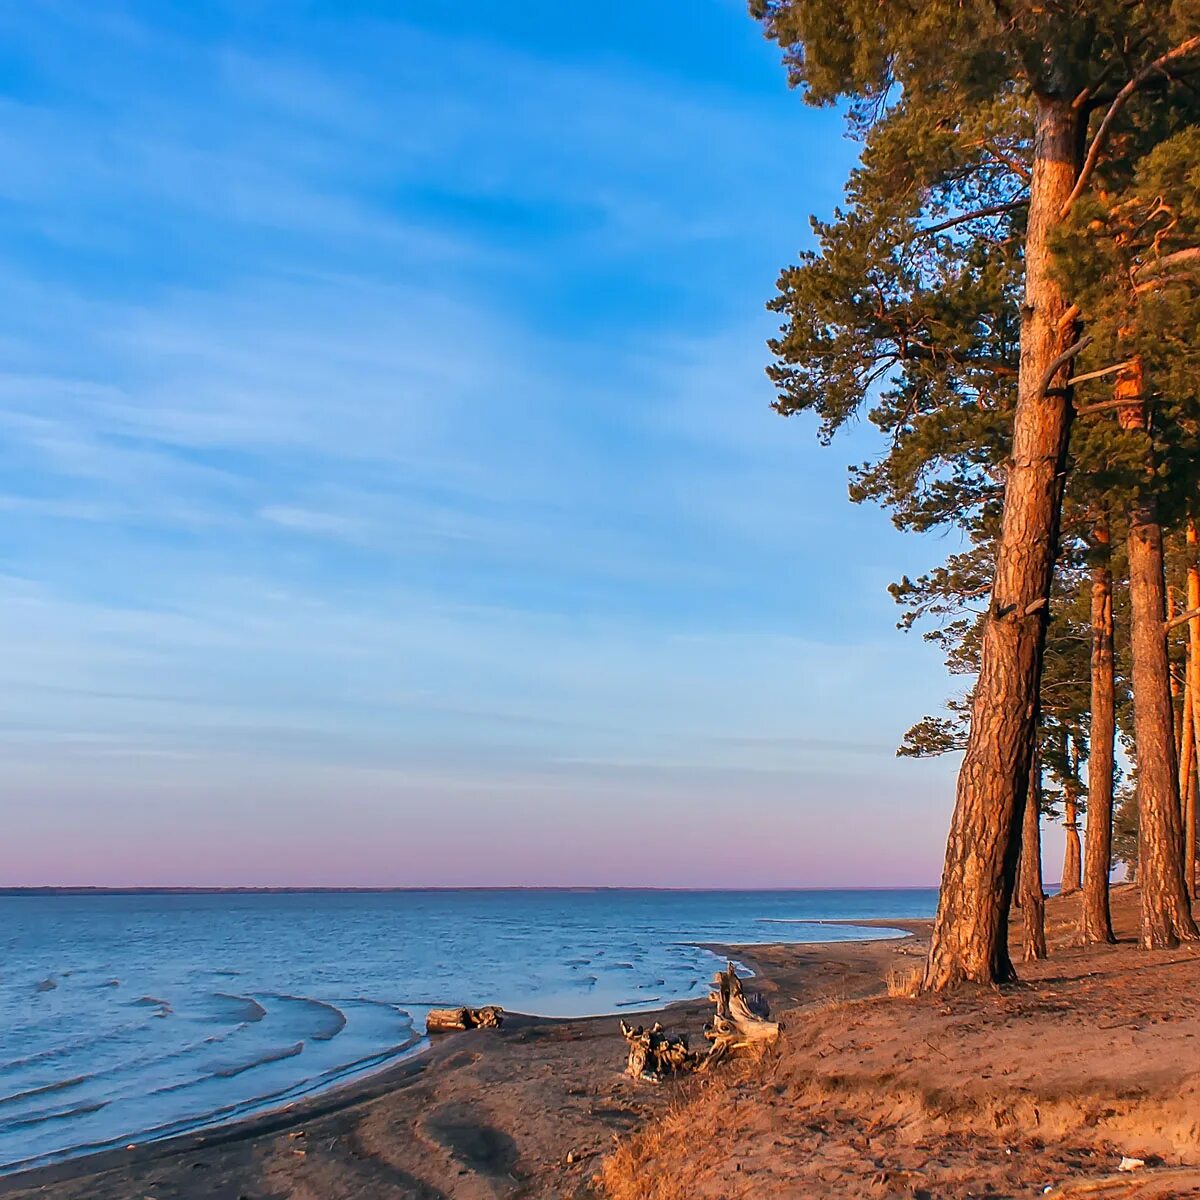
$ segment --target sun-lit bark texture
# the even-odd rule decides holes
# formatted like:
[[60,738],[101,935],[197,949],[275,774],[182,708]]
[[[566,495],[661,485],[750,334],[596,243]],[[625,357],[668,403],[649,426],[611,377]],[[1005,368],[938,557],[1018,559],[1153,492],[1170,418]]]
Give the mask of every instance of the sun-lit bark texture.
[[[1166,627],[1167,599],[1162,532],[1153,495],[1138,500],[1131,513],[1127,545],[1129,572],[1130,624],[1138,799],[1138,867],[1142,906],[1140,943],[1145,949],[1174,948],[1180,940],[1200,940],[1200,933],[1192,917],[1183,868],[1184,853],[1175,728]],[[1116,399],[1124,402],[1118,410],[1119,425],[1126,431],[1148,428],[1143,365],[1137,358],[1119,375],[1114,390]]]
[[1065,842],[1064,861],[1060,885],[1062,893],[1067,894],[1079,891],[1082,885],[1081,869],[1082,853],[1078,819],[1078,798],[1073,787],[1068,787],[1064,799]]
[[[1189,633],[1187,671],[1189,698],[1192,714],[1194,764],[1200,768],[1200,619],[1194,618],[1187,624]],[[1197,845],[1197,773],[1194,769],[1189,777],[1184,809],[1184,860],[1185,878],[1190,896],[1195,898],[1197,889],[1196,855]],[[1187,529],[1188,566],[1187,577],[1187,607],[1189,611],[1200,609],[1200,563],[1196,560],[1200,550],[1200,537],[1194,520],[1189,519]]]
[[1079,115],[1068,100],[1043,96],[1038,100],[1026,244],[1026,276],[1017,407],[994,584],[982,641],[981,664],[974,695],[970,736],[959,778],[956,805],[949,834],[939,903],[923,987],[937,991],[964,981],[1005,982],[1016,977],[1007,946],[1007,930],[1028,787],[1051,578],[1056,555],[1061,488],[1071,413],[1066,364],[1046,379],[1074,335],[1062,289],[1051,272],[1050,240],[1079,171]]
[[1023,823],[1018,894],[1022,917],[1022,950],[1025,962],[1039,960],[1048,956],[1045,932],[1045,906],[1041,860],[1040,816],[1040,769],[1035,755],[1031,770],[1028,798],[1025,807]]
[[1183,868],[1183,845],[1165,623],[1166,608],[1161,529],[1151,505],[1140,505],[1132,517],[1128,541],[1130,583],[1132,668],[1139,805],[1139,870],[1142,899],[1141,945],[1145,948],[1172,948],[1182,939],[1195,941],[1200,935],[1191,915]]
[[1107,526],[1101,526],[1095,532],[1095,543],[1100,560],[1093,565],[1091,599],[1090,729],[1088,771],[1088,800],[1080,939],[1084,944],[1115,943],[1111,919],[1109,887],[1112,851],[1115,714],[1115,679],[1113,638],[1112,580]]

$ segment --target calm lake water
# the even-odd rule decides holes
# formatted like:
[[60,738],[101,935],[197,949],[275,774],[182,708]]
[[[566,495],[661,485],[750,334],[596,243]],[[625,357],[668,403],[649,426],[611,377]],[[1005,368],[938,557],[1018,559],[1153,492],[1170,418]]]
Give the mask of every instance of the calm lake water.
[[886,891],[714,892],[596,891],[437,891],[254,895],[0,896],[0,1172],[103,1147],[138,1142],[233,1119],[379,1067],[422,1045],[425,1012],[434,1005],[496,1003],[513,1010],[559,1017],[634,1011],[705,993],[717,960],[693,942],[755,943],[832,941],[877,936],[877,931],[813,924],[819,920],[931,916],[937,899],[935,889]]

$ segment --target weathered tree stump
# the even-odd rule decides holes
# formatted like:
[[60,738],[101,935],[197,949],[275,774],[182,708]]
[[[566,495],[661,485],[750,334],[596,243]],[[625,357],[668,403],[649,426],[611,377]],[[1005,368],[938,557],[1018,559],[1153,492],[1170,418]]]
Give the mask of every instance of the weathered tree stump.
[[656,1083],[669,1076],[685,1073],[696,1068],[701,1058],[700,1053],[689,1050],[687,1036],[666,1033],[658,1022],[647,1031],[640,1026],[631,1026],[622,1021],[621,1030],[630,1047],[625,1073],[635,1079]]
[[503,1010],[496,1006],[487,1006],[477,1009],[466,1007],[431,1009],[427,1017],[427,1030],[429,1034],[450,1032],[481,1028],[498,1028],[503,1022]]
[[778,1039],[781,1026],[770,1020],[767,1004],[761,994],[746,994],[732,963],[714,977],[714,990],[709,996],[717,1008],[713,1020],[705,1026],[705,1037],[711,1042],[707,1054],[690,1050],[686,1035],[666,1033],[658,1022],[648,1030],[621,1022],[621,1031],[629,1046],[628,1058],[625,1073],[635,1079],[657,1082],[671,1076],[705,1069],[737,1050],[756,1045],[766,1045]]
[[769,1007],[761,993],[746,994],[732,963],[728,963],[725,971],[716,973],[713,981],[714,989],[709,998],[717,1008],[713,1020],[705,1026],[705,1037],[711,1042],[709,1053],[704,1062],[705,1067],[719,1061],[735,1050],[769,1044],[778,1039],[781,1026],[769,1019]]

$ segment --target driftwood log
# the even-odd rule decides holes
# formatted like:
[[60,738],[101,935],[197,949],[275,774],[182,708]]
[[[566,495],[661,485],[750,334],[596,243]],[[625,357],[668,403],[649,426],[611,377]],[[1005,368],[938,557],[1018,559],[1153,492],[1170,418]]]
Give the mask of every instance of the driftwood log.
[[625,1073],[635,1079],[657,1082],[668,1076],[684,1073],[696,1069],[702,1058],[701,1053],[690,1051],[686,1035],[666,1033],[658,1022],[647,1031],[640,1026],[631,1026],[622,1021],[621,1030],[629,1046],[628,1058]]
[[739,1049],[768,1044],[779,1038],[780,1024],[769,1019],[769,1007],[760,992],[747,995],[732,963],[728,963],[725,971],[716,973],[713,982],[714,989],[709,996],[716,1009],[713,1020],[705,1026],[705,1036],[711,1043],[706,1066]]
[[707,1054],[690,1050],[686,1035],[666,1033],[658,1022],[648,1030],[621,1022],[621,1031],[629,1046],[626,1074],[635,1079],[657,1082],[670,1076],[706,1069],[738,1049],[769,1044],[778,1038],[781,1026],[769,1019],[769,1011],[765,999],[758,993],[747,995],[733,965],[728,963],[726,970],[715,974],[710,998],[716,1009],[713,1020],[704,1026],[705,1037],[710,1044]]
[[427,1033],[434,1034],[480,1028],[498,1028],[503,1022],[503,1010],[496,1006],[486,1006],[478,1009],[466,1007],[431,1009],[427,1017]]

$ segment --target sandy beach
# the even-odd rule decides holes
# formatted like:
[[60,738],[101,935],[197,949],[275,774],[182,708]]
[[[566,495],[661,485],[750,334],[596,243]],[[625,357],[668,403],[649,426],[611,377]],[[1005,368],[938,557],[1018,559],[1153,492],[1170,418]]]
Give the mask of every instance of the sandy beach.
[[[283,1196],[319,1200],[363,1196],[424,1198],[590,1195],[591,1178],[617,1138],[642,1127],[682,1098],[687,1086],[639,1084],[622,1076],[626,1048],[614,1016],[574,1020],[546,1020],[509,1014],[502,1029],[441,1037],[426,1053],[333,1092],[214,1131],[81,1158],[0,1181],[0,1194],[13,1197],[52,1196],[72,1200],[124,1200],[131,1196],[262,1200]],[[776,1010],[875,991],[900,942],[883,941],[737,950],[738,961],[751,966]],[[698,1045],[712,1006],[697,1000],[635,1018],[689,1030]]]
[[[913,971],[924,949],[925,922],[898,922],[911,936],[878,942],[738,949],[785,1024],[785,1039],[765,1059],[678,1084],[652,1086],[623,1077],[624,1045],[613,1017],[557,1021],[512,1016],[501,1030],[451,1035],[423,1055],[335,1092],[213,1132],[92,1156],[7,1179],[0,1188],[11,1199],[48,1195],[68,1200],[228,1200],[388,1198],[612,1197],[616,1200],[671,1200],[678,1197],[909,1196],[951,1197],[1093,1194],[1152,1197],[1200,1194],[1200,1173],[1180,1169],[1200,1160],[1200,957],[1190,950],[1146,957],[1129,944],[1097,952],[1069,948],[1076,900],[1065,898],[1050,903],[1051,959],[1027,968],[1015,989],[913,999],[887,997],[885,982]],[[692,1001],[657,1014],[665,1024],[699,1034],[709,1006]],[[1094,1180],[1114,1173],[1124,1155],[1147,1163],[1096,1194]],[[1130,935],[1134,896],[1119,889],[1116,907],[1120,935]]]

